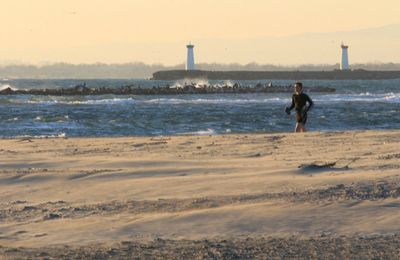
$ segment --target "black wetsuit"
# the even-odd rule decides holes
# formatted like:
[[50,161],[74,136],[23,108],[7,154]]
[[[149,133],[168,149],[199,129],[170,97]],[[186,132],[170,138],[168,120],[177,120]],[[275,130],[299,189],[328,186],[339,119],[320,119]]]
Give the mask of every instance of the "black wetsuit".
[[[307,119],[307,113],[308,111],[313,105],[314,104],[310,97],[306,94],[302,93],[300,94],[293,94],[292,99],[292,103],[290,107],[289,106],[289,111],[295,108],[296,112],[296,119],[297,123],[302,123],[303,125],[306,123]],[[309,105],[307,107],[307,103],[308,101]]]

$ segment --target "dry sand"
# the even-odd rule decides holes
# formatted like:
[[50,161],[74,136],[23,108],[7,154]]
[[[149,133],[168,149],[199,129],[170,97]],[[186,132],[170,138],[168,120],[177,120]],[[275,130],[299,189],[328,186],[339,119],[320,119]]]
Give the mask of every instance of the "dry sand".
[[0,258],[129,258],[133,257],[150,258],[294,258],[400,258],[400,131],[366,131],[362,132],[288,134],[254,134],[244,135],[102,138],[8,139],[0,140]]

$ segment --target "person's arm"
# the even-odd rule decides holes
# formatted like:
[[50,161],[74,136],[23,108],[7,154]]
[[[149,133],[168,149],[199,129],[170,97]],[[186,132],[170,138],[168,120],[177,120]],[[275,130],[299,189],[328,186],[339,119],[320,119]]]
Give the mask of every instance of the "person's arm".
[[286,113],[289,114],[290,114],[290,111],[295,107],[294,96],[292,96],[292,102],[290,107],[286,107],[285,110]]
[[292,102],[290,108],[289,106],[289,110],[291,110],[295,107],[295,103],[294,96],[292,96]]
[[309,104],[307,108],[307,111],[309,111],[312,107],[313,109],[314,103],[311,98],[307,95],[307,101]]

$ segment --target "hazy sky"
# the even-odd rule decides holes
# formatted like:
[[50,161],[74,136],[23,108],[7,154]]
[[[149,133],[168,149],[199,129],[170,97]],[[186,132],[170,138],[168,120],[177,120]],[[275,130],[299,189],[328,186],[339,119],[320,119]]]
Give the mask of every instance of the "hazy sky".
[[[390,25],[400,25],[400,0],[201,0],[0,0],[0,32],[2,39],[0,46],[0,63],[14,62],[26,62],[33,63],[65,61],[75,63],[110,62],[127,62],[142,61],[148,63],[178,64],[185,60],[185,44],[191,40],[195,45],[195,57],[197,62],[217,62],[221,63],[234,62],[244,63],[251,62],[282,64],[317,63],[336,63],[339,50],[338,45],[342,40],[349,43],[350,61],[367,62],[375,60],[400,62],[400,47],[387,48],[387,44],[392,42],[393,30],[389,30],[377,39],[367,31]],[[353,31],[355,36],[362,29],[368,29],[358,38],[351,35]],[[299,36],[307,38],[297,42]],[[347,37],[350,39],[338,39],[334,37]],[[312,41],[313,37],[318,37],[318,41]],[[374,47],[373,54],[368,48]],[[362,50],[359,54],[353,50]]]

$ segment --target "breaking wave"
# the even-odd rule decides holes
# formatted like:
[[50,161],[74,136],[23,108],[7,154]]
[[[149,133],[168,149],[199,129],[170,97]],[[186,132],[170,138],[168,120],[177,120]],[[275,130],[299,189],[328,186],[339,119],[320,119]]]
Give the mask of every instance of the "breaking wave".
[[[93,97],[34,97],[27,98],[21,97],[15,97],[9,98],[4,96],[0,98],[0,104],[5,104],[9,103],[18,104],[31,104],[54,105],[60,104],[67,105],[121,105],[128,104],[151,105],[188,105],[227,104],[261,104],[276,103],[281,104],[290,102],[290,94],[270,95],[258,95],[258,97],[254,95],[233,95],[231,96],[227,94],[216,97],[195,97],[192,95],[178,98],[175,96],[172,97],[148,98],[129,96],[131,97],[115,97],[111,98]],[[367,93],[353,94],[312,94],[310,95],[314,101],[321,103],[330,102],[328,103],[341,102],[383,102],[400,103],[400,93],[395,93],[373,94],[366,92]]]
[[392,93],[394,92],[379,94],[372,94],[368,92],[364,92],[366,93],[354,94],[343,94],[337,95],[339,94],[326,95],[321,98],[319,97],[315,99],[315,101],[328,102],[385,102],[400,103],[400,93]]

